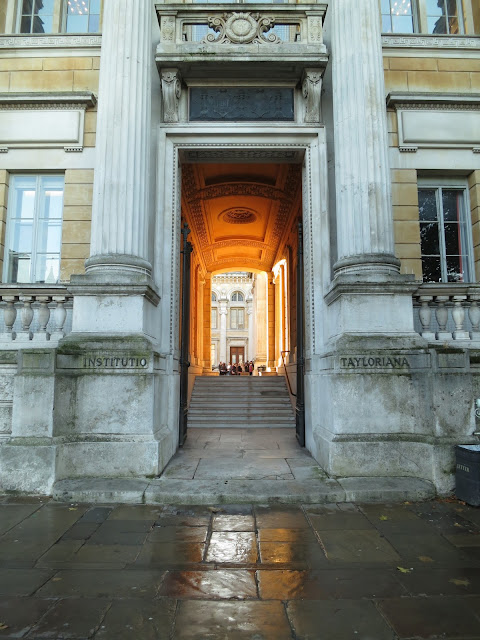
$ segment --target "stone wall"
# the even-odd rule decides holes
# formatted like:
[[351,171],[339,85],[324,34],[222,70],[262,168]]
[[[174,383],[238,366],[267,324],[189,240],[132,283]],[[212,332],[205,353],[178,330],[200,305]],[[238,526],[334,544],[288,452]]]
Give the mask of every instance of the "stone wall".
[[474,93],[480,91],[480,59],[453,58],[409,57],[384,57],[385,81],[387,93],[394,91],[413,91],[423,92],[428,91],[458,93]]
[[91,214],[94,170],[66,170],[65,175],[64,208],[61,259],[61,281],[69,281],[71,274],[79,274],[84,272],[84,260],[89,257],[90,247]]
[[407,274],[413,273],[417,279],[421,279],[422,275],[418,199],[417,174],[416,170],[407,170],[395,169],[391,171],[392,185],[392,198],[396,255],[401,261],[401,272]]

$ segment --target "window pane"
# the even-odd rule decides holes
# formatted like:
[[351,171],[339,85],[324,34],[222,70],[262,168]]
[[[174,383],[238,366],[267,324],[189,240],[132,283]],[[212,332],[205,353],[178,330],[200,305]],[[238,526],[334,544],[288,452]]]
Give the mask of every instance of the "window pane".
[[38,282],[55,283],[59,280],[59,270],[60,262],[59,255],[53,255],[37,254],[35,269],[36,276],[34,281]]
[[40,16],[49,15],[53,15],[54,4],[54,0],[36,0],[35,5],[35,13]]
[[439,243],[438,224],[434,222],[427,223],[421,223],[420,227],[421,249],[422,255],[439,255],[440,253]]
[[67,20],[67,27],[66,29],[68,33],[84,33],[88,32],[88,15],[68,15]]
[[9,251],[9,269],[7,277],[8,282],[14,283],[19,282],[31,282],[30,271],[31,259],[31,255],[19,255],[12,251]]
[[437,209],[436,189],[420,189],[418,193],[419,199],[419,217],[420,221],[436,221],[438,216]]
[[427,14],[430,16],[440,16],[445,15],[445,0],[426,0]]
[[32,15],[33,9],[33,0],[23,0],[22,9],[22,14],[25,15]]
[[444,226],[445,240],[446,254],[458,255],[461,253],[460,232],[460,225],[453,223],[446,223]]
[[446,258],[447,268],[447,272],[448,282],[463,282],[464,278],[462,266],[463,261],[460,256],[448,256],[448,254]]
[[11,247],[15,253],[31,253],[32,249],[33,227],[33,222],[31,221],[16,220],[14,223],[14,227],[12,236]]
[[98,33],[100,29],[100,16],[98,15],[91,14],[90,16],[88,30],[91,33]]
[[90,14],[100,14],[100,0],[90,0]]
[[445,221],[458,221],[462,220],[463,202],[463,191],[457,190],[442,189],[442,196],[443,216]]
[[31,29],[32,21],[30,16],[23,16],[21,19],[20,29],[20,33],[31,33]]
[[381,0],[381,10],[382,14],[389,14],[391,9],[390,4],[390,0]]
[[422,262],[423,282],[442,282],[441,275],[440,257],[422,256]]
[[35,191],[30,189],[18,189],[16,195],[16,207],[13,215],[15,218],[32,219],[34,215],[34,211]]
[[44,191],[43,198],[43,205],[39,213],[40,217],[52,219],[62,219],[63,199],[63,190],[53,189],[47,189]]
[[412,16],[392,16],[393,28],[393,32],[398,33],[413,33],[414,29],[413,28],[413,20]]
[[391,33],[392,31],[392,27],[391,22],[390,15],[382,15],[382,33]]
[[59,253],[61,245],[61,221],[50,222],[44,220],[39,222],[37,237],[37,251],[41,253]]
[[41,18],[35,15],[33,22],[32,33],[40,34],[41,33],[52,33],[52,25],[53,23],[52,16],[46,16]]

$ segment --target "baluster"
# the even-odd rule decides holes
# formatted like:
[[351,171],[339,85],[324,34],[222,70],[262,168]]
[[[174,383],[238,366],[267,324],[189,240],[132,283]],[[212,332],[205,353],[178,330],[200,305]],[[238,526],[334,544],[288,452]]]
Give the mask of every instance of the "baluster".
[[465,295],[462,296],[458,295],[453,297],[454,306],[452,310],[452,317],[456,327],[456,329],[453,333],[453,338],[456,340],[469,340],[470,336],[469,332],[464,330],[465,314],[465,310],[462,304],[466,299]]
[[64,325],[66,320],[67,312],[65,308],[66,296],[52,296],[52,299],[56,304],[54,311],[55,329],[51,336],[51,339],[59,340],[65,336],[64,330]]
[[36,296],[36,300],[39,304],[38,315],[39,327],[38,332],[34,333],[33,340],[35,341],[44,342],[50,339],[50,335],[47,331],[47,326],[49,322],[50,318],[50,310],[48,304],[50,301],[50,296]]
[[472,340],[480,340],[480,332],[479,328],[480,322],[480,309],[478,305],[478,300],[480,300],[480,295],[471,295],[470,298],[471,303],[468,312],[470,321],[472,326],[472,330],[470,335]]
[[15,306],[16,296],[2,296],[2,300],[6,303],[6,307],[4,309],[4,314],[5,332],[1,335],[0,339],[3,341],[7,341],[9,342],[15,340],[15,333],[13,329],[17,315],[17,310]]
[[422,327],[421,336],[427,340],[435,340],[435,333],[430,330],[431,321],[432,315],[432,310],[429,303],[433,300],[433,296],[426,296],[420,295],[418,299],[421,305],[419,309],[419,317]]
[[437,340],[452,340],[452,334],[446,330],[447,325],[448,321],[448,309],[445,304],[449,301],[449,296],[435,296],[435,302],[437,303],[436,314],[436,319],[439,326],[439,330],[436,334]]
[[32,296],[22,296],[18,296],[23,305],[20,312],[20,316],[21,320],[22,330],[17,333],[16,340],[22,342],[29,342],[32,338],[32,334],[30,328],[34,315],[34,311],[32,307]]

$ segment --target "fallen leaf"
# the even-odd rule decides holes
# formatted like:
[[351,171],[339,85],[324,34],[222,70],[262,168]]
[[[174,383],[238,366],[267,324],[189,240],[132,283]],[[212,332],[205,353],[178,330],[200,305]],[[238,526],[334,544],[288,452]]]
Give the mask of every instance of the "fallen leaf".
[[378,518],[382,521],[384,521],[388,520],[388,517],[384,515],[382,515]]
[[454,525],[454,526],[459,528],[463,528],[463,526],[459,523],[455,522]]
[[419,556],[419,560],[422,562],[427,563],[431,563],[435,561],[431,558],[432,557],[427,556]]
[[52,577],[52,582],[57,582],[62,580],[62,578],[60,577],[54,577],[53,579]]
[[412,503],[408,501],[406,501],[402,504],[406,505],[410,505]]
[[222,508],[212,507],[208,507],[209,510],[213,513],[220,513],[224,511]]
[[397,570],[401,572],[402,573],[407,574],[411,572],[412,570],[413,569],[408,569],[403,567],[397,566]]
[[454,584],[457,586],[463,586],[467,587],[470,585],[470,581],[467,579],[450,579],[449,582]]
[[8,625],[2,622],[0,622],[0,630],[5,630],[9,628]]
[[69,511],[77,511],[77,508],[69,508]]

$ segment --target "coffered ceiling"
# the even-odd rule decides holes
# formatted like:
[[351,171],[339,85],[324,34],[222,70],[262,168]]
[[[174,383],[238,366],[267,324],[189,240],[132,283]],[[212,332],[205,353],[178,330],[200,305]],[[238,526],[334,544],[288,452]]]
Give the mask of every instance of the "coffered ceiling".
[[206,272],[229,269],[271,271],[282,248],[288,231],[300,210],[301,170],[300,165],[278,164],[223,164],[182,164],[182,212],[192,231],[191,240]]

